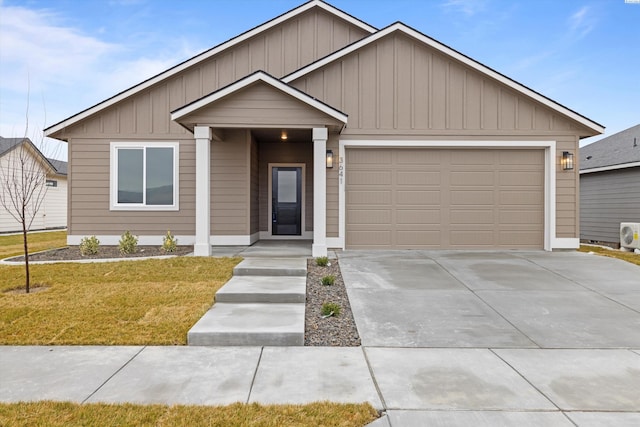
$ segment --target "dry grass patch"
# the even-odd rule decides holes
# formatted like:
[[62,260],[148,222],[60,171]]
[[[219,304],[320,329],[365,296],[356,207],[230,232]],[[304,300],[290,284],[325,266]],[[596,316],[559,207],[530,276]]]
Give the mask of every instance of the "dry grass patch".
[[317,426],[362,427],[376,419],[378,415],[374,408],[367,404],[342,404],[323,402],[304,405],[281,405],[237,404],[216,407],[206,406],[178,406],[121,404],[117,405],[95,404],[78,404],[62,402],[37,402],[33,403],[0,404],[0,425],[7,426],[107,426],[196,426],[241,426],[264,427],[289,426]]
[[186,344],[187,331],[211,306],[216,291],[231,277],[233,268],[241,258],[176,257],[178,258],[102,263],[62,263],[31,266],[33,286],[44,285],[50,289],[33,294],[9,294],[4,292],[24,285],[24,266],[0,266],[0,344],[7,345],[163,345]]
[[595,254],[606,256],[623,260],[633,264],[640,265],[640,255],[632,252],[626,252],[614,249],[606,248],[598,246],[581,245],[578,251],[587,253],[592,252],[597,253]]
[[[67,246],[66,239],[67,235],[67,231],[58,231],[54,232],[41,232],[28,234],[29,253]],[[20,255],[24,255],[23,246],[23,237],[21,233],[18,235],[8,235],[0,236],[0,259]]]

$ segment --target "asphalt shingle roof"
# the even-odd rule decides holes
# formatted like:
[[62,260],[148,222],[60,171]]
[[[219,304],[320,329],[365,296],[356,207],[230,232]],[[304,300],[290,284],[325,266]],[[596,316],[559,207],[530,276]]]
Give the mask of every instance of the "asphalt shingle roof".
[[[24,141],[28,141],[32,145],[33,145],[29,139],[30,138],[5,138],[0,136],[0,157]],[[45,158],[53,167],[58,175],[67,175],[67,163],[68,162],[49,158]],[[38,152],[37,148],[34,146]]]
[[637,125],[588,145],[580,148],[580,170],[584,170],[602,167],[626,164],[627,163],[640,162],[640,124]]

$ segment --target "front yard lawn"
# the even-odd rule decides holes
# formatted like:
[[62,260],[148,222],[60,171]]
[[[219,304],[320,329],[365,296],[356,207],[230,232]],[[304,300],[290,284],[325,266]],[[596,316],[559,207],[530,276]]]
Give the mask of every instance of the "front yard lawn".
[[640,265],[640,255],[636,254],[633,252],[624,252],[619,250],[601,247],[599,246],[581,245],[579,249],[580,252],[586,252],[584,253],[592,252],[596,253],[596,254],[615,258],[623,260],[629,262],[633,264]]
[[11,294],[4,291],[24,286],[24,266],[0,266],[0,345],[165,345],[186,344],[187,331],[212,305],[215,293],[231,276],[233,268],[241,259],[229,258],[175,257],[177,258],[101,263],[67,263],[31,265],[31,286],[49,286],[45,291],[28,294]]
[[[45,232],[29,233],[28,237],[29,253],[55,248],[64,247],[68,245],[66,243],[67,231],[57,231],[55,232]],[[0,236],[0,259],[18,255],[24,255],[23,244],[23,234],[17,235],[6,235]]]
[[34,403],[0,404],[0,425],[7,426],[113,426],[181,426],[187,427],[208,426],[241,426],[264,427],[289,426],[317,426],[362,427],[378,418],[378,414],[370,404],[343,404],[324,402],[301,405],[280,405],[236,404],[221,407],[203,406],[179,406],[122,404],[118,405],[96,404],[78,404],[63,402],[36,402]]

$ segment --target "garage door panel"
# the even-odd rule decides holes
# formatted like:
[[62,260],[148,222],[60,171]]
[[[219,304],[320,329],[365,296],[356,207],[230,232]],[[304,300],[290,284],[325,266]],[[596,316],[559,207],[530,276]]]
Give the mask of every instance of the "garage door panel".
[[401,225],[439,225],[441,222],[440,210],[428,209],[397,209],[396,214],[396,224]]
[[482,205],[494,205],[494,190],[453,190],[450,197],[451,205],[469,205],[473,206]]
[[400,248],[404,247],[408,248],[423,247],[439,247],[441,240],[441,232],[438,230],[398,230],[396,233],[396,246]]
[[392,211],[389,209],[384,210],[380,209],[350,209],[349,214],[353,222],[361,225],[384,224],[388,225],[391,224],[392,215]]
[[450,181],[451,185],[460,186],[493,186],[495,179],[495,173],[490,170],[488,171],[475,172],[469,171],[452,171],[450,175]]
[[398,185],[413,186],[435,186],[440,185],[440,179],[441,177],[440,172],[414,171],[398,171],[396,175],[396,182]]
[[408,190],[397,190],[396,193],[396,202],[398,206],[407,205],[432,205],[440,203],[440,190],[430,191]]
[[495,214],[493,209],[489,210],[469,209],[451,209],[450,222],[451,225],[480,224],[486,225],[487,224],[492,225],[495,221]]
[[359,191],[352,191],[347,193],[347,203],[351,205],[391,205],[392,201],[392,192],[389,190],[361,190]]
[[348,148],[346,152],[346,244],[348,248],[408,248],[439,249],[542,248],[544,237],[544,150],[488,149],[394,149],[384,148],[376,149]]

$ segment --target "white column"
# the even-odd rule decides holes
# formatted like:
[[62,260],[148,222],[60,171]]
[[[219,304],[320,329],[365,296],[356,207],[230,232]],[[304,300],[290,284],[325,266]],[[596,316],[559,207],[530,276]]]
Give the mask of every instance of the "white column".
[[313,128],[314,160],[314,228],[313,232],[314,236],[312,247],[312,257],[327,256],[326,235],[326,144],[328,137],[328,130],[325,128]]
[[196,146],[196,195],[195,235],[194,256],[210,256],[211,252],[210,237],[210,148],[212,135],[211,128],[207,126],[196,126],[194,129],[194,134]]

